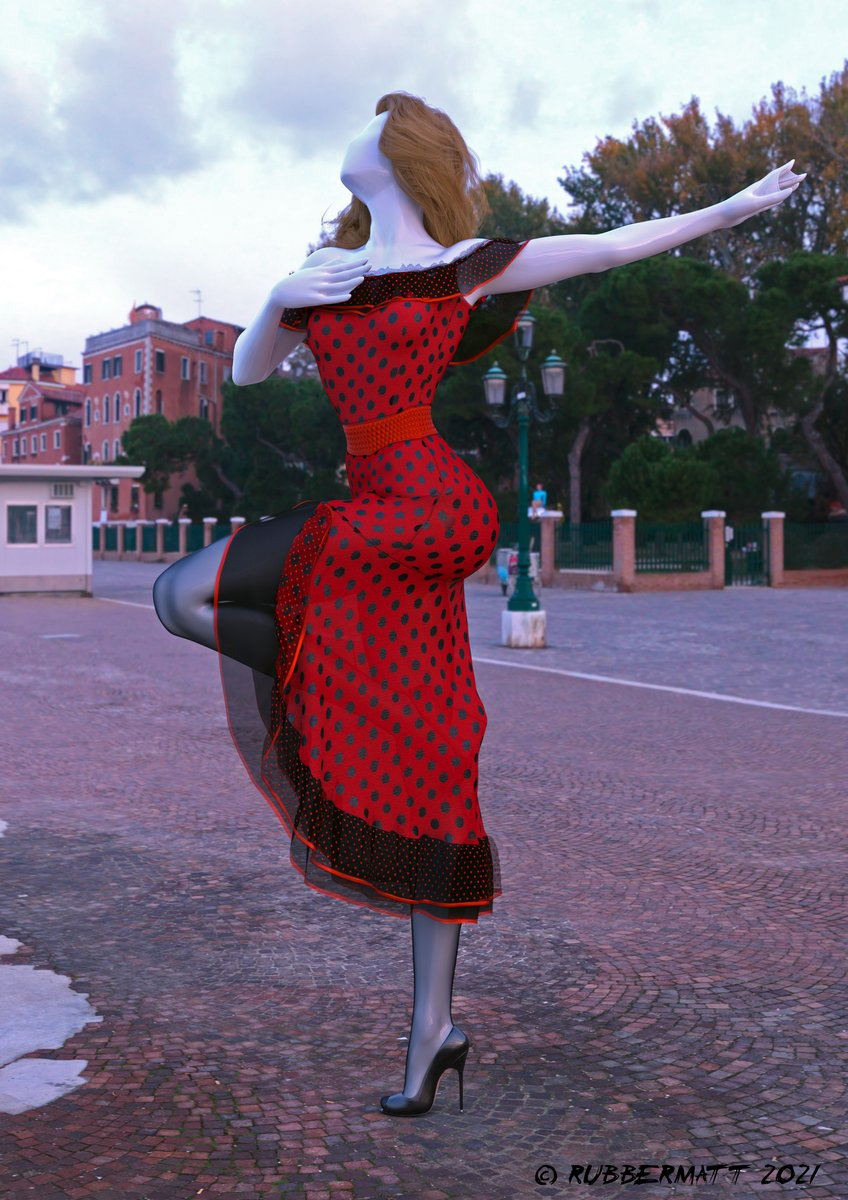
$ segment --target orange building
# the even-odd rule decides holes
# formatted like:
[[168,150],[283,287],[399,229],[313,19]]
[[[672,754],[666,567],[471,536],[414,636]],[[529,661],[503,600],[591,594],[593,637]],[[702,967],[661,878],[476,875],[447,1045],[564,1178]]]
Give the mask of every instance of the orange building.
[[7,464],[79,464],[81,452],[81,435],[84,395],[75,385],[76,368],[64,365],[62,356],[46,354],[39,349],[18,358],[18,365],[0,373],[0,410],[5,418],[4,426],[0,427],[0,462]]
[[[135,417],[158,413],[173,421],[190,415],[210,421],[216,433],[220,434],[221,385],[231,375],[234,344],[243,327],[201,316],[182,324],[162,319],[162,309],[147,303],[132,307],[127,325],[86,338],[83,360],[83,389],[85,396],[82,443],[83,464],[109,464],[122,454],[121,438]],[[94,520],[104,515],[113,520],[159,517],[173,518],[178,514],[182,483],[198,484],[196,473],[191,467],[173,477],[159,504],[130,480],[116,480],[93,489]]]

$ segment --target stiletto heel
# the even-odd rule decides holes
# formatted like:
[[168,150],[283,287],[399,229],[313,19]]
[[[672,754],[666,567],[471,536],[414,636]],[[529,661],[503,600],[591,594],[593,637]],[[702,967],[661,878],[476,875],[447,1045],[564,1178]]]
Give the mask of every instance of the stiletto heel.
[[463,1111],[463,1077],[465,1062],[467,1055],[467,1049],[455,1065],[459,1079],[459,1105],[460,1111]]
[[[428,1067],[420,1088],[415,1095],[408,1097],[401,1092],[381,1097],[380,1103],[383,1111],[389,1115],[400,1116],[413,1116],[422,1115],[431,1109],[443,1074],[447,1070],[454,1067],[459,1077],[459,1089],[460,1111],[463,1111],[463,1073],[468,1051],[471,1044],[465,1034],[454,1025]],[[461,1041],[454,1035],[461,1035]]]

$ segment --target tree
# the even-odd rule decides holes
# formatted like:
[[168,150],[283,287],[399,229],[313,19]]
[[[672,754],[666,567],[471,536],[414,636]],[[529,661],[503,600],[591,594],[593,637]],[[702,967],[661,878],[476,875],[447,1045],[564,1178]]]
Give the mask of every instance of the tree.
[[[846,382],[839,372],[838,339],[848,336],[848,304],[842,297],[841,279],[848,277],[848,258],[796,252],[785,261],[766,264],[757,273],[764,317],[783,330],[784,341],[802,345],[816,332],[824,334],[826,350],[822,370],[816,371],[809,357],[783,355],[783,365],[794,386],[789,398],[801,431],[811,452],[828,478],[843,507],[848,508],[848,464],[838,445],[839,432],[844,425],[844,408],[837,401],[846,396]],[[828,439],[829,431],[837,438],[837,445],[831,446]],[[819,425],[828,407],[827,422]]]
[[848,253],[848,205],[844,185],[848,151],[848,60],[841,69],[822,81],[817,96],[798,93],[778,82],[753,110],[750,119],[737,128],[731,118],[718,111],[712,128],[694,96],[680,113],[634,122],[629,139],[601,138],[594,149],[584,154],[580,167],[566,167],[560,181],[575,209],[570,225],[577,231],[593,232],[713,205],[792,157],[808,177],[791,200],[739,226],[701,238],[680,248],[681,255],[710,263],[747,282],[761,264],[803,248],[814,253]]
[[610,507],[628,507],[636,510],[640,518],[657,521],[695,521],[707,507],[718,483],[712,465],[699,460],[689,449],[674,449],[660,438],[646,435],[631,443],[611,469],[604,490]]
[[730,521],[757,519],[763,511],[776,508],[786,512],[790,519],[797,519],[804,514],[806,507],[803,499],[793,487],[790,474],[782,469],[777,451],[738,429],[723,429],[693,447],[673,447],[658,437],[642,437],[630,445],[611,469],[606,487],[606,495],[611,506],[633,507],[644,519],[670,521],[697,520],[703,511],[714,508],[725,511]]
[[145,492],[160,498],[168,486],[171,474],[184,469],[188,464],[211,454],[216,437],[209,423],[201,418],[187,417],[172,422],[159,413],[135,418],[122,437],[123,454],[119,461],[146,466],[141,481]]
[[230,380],[224,384],[221,429],[227,445],[219,448],[217,463],[238,488],[242,514],[249,520],[290,507],[308,497],[328,499],[349,495],[341,477],[346,455],[343,430],[319,381],[308,377],[296,379],[272,375],[261,383],[237,388]]

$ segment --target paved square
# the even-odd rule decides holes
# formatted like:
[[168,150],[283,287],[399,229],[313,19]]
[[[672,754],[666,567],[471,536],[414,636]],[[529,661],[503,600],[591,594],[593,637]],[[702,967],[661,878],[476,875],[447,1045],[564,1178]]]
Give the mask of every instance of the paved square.
[[[504,889],[493,914],[461,932],[452,1014],[471,1039],[460,1115],[455,1072],[445,1076],[431,1114],[406,1122],[382,1115],[377,1098],[401,1086],[412,995],[410,925],[314,893],[289,864],[286,832],[244,772],[228,734],[215,654],[166,633],[151,608],[150,590],[162,564],[97,562],[94,598],[0,597],[0,659],[5,725],[0,851],[0,933],[24,943],[6,962],[67,974],[101,1017],[40,1058],[86,1061],[85,1083],[41,1108],[0,1117],[2,1200],[343,1197],[359,1200],[484,1200],[545,1195],[592,1196],[617,1190],[567,1182],[571,1164],[749,1164],[736,1184],[722,1171],[713,1183],[639,1186],[637,1195],[848,1197],[846,1098],[848,1027],[845,947],[846,809],[848,702],[844,590],[733,589],[722,593],[627,595],[545,591],[550,647],[540,652],[500,647],[500,589],[467,585],[477,684],[490,717],[481,760],[480,807],[500,854]],[[559,1172],[555,1183],[534,1178],[544,1163]],[[788,1168],[769,1187],[760,1178],[782,1163]]]

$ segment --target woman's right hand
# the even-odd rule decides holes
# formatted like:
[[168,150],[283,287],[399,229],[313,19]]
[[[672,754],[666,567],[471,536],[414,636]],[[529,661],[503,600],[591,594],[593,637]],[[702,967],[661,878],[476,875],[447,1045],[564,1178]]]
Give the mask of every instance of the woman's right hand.
[[281,308],[298,308],[340,303],[350,298],[352,291],[364,280],[370,265],[367,258],[344,260],[337,256],[323,258],[313,266],[306,264],[276,284],[271,291],[269,299]]

